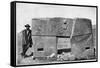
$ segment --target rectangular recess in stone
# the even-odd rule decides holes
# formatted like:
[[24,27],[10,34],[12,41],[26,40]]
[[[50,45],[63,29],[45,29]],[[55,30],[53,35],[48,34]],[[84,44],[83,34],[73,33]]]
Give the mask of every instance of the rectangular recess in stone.
[[[51,55],[53,53],[57,54],[55,53],[57,52],[56,47],[56,37],[52,37],[44,36],[32,36],[33,44],[34,52],[34,56],[37,57],[45,57]],[[43,48],[43,51],[36,51],[40,48]]]
[[57,49],[67,49],[71,48],[70,38],[58,38],[57,36],[58,41],[57,42]]

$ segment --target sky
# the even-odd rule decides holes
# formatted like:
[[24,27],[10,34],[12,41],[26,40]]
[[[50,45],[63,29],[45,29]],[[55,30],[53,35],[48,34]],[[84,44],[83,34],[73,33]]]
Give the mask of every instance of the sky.
[[72,18],[77,18],[75,17],[83,18],[87,18],[91,19],[93,25],[97,24],[96,23],[96,8],[92,7],[85,7],[71,6],[66,6],[52,5],[37,4],[22,3],[17,3],[16,6],[16,29],[17,33],[23,30],[24,29],[25,29],[24,25],[26,24],[30,24],[31,26],[32,22],[32,19],[35,18],[42,18],[51,17],[49,18],[53,17],[57,17]]

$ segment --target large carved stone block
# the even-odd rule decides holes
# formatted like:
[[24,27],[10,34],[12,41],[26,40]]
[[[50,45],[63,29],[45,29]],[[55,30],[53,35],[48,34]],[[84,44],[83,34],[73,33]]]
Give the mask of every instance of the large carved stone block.
[[[76,58],[80,59],[82,55],[84,55],[84,52],[90,49],[94,50],[94,45],[93,45],[93,37],[92,34],[85,34],[85,35],[81,35],[81,36],[73,36],[71,40],[72,48],[71,49],[72,49],[72,52],[76,56]],[[92,52],[93,52],[93,51]],[[92,53],[93,54],[93,53]],[[85,56],[86,56],[86,55]],[[88,56],[88,55],[87,55]],[[93,56],[94,56],[94,55]],[[85,58],[85,57],[84,58]]]
[[70,36],[71,35],[71,31],[73,22],[73,19],[59,18],[48,18],[40,19],[42,18],[38,19],[32,19],[32,35],[47,35],[60,36]]
[[32,36],[34,49],[34,56],[37,57],[45,57],[51,55],[53,53],[55,53],[55,55],[57,50],[56,49],[56,37],[52,37],[42,36]]
[[83,18],[76,18],[76,20],[75,18],[73,22],[75,22],[74,26],[72,27],[74,27],[73,30],[73,36],[80,35],[89,34],[87,33],[92,33],[92,27],[91,20]]

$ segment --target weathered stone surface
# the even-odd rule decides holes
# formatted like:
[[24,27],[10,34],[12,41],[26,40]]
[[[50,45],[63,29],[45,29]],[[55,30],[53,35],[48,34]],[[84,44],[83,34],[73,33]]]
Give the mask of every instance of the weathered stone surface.
[[71,48],[70,39],[71,38],[57,38],[57,49],[67,49]]
[[72,49],[72,53],[76,56],[78,57],[84,50],[85,52],[85,48],[88,47],[93,48],[93,42],[92,31],[92,27],[91,20],[84,18],[77,18],[73,19],[69,18],[40,18],[36,19],[32,19],[32,35],[41,35],[41,36],[43,35],[50,36],[48,35],[52,36],[56,36],[54,37],[59,36],[68,36],[70,37],[71,35],[71,38],[64,38],[66,39],[62,38],[57,38],[57,49],[63,49],[67,48],[66,49],[70,47]]
[[86,50],[88,50],[86,48],[90,49],[94,48],[93,42],[93,38],[92,34],[85,34],[87,35],[77,36],[72,37],[71,41],[72,47],[72,53],[78,58],[80,58],[81,54]]
[[81,58],[88,59],[94,59],[95,58],[94,53],[94,49],[89,49],[87,50],[86,50],[82,53]]
[[48,33],[47,28],[47,20],[35,19],[33,19],[32,22],[32,35],[47,35],[47,31]]
[[[34,43],[33,47],[34,45],[34,56],[37,57],[45,57],[51,55],[52,53],[56,53],[57,49],[56,51],[56,37],[52,37],[42,36],[32,36],[32,38]],[[42,51],[38,51],[39,48],[43,48],[43,50]]]
[[38,18],[40,19],[32,19],[32,35],[48,35],[61,36],[70,36],[71,35],[71,31],[73,22],[73,19],[57,18],[42,18],[44,19]]
[[74,24],[74,29],[73,36],[80,35],[89,34],[87,33],[92,33],[92,27],[91,20],[84,18],[76,18],[75,20],[74,18],[75,26]]
[[[86,34],[91,33],[92,33],[92,27],[91,20],[83,18],[77,18],[73,19],[69,18],[39,18],[35,19],[32,19],[32,35],[48,35],[63,36],[70,36],[72,32],[72,27],[73,29],[73,36],[78,35]],[[74,25],[72,24],[75,23]]]

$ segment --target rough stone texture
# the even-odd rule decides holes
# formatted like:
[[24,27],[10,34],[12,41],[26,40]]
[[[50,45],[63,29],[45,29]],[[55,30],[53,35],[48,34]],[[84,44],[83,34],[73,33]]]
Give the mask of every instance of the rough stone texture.
[[75,21],[74,29],[73,36],[80,35],[89,34],[87,33],[92,33],[92,27],[91,20],[83,18],[76,18]]
[[73,34],[73,36],[85,34],[91,33],[92,31],[92,27],[91,20],[83,18],[77,18],[73,19],[69,18],[38,18],[36,19],[32,19],[32,35],[47,35],[62,36],[70,36],[72,32],[73,22],[75,22]]
[[86,50],[82,53],[81,58],[90,59],[94,59],[95,58],[94,53],[94,49],[89,49],[87,50]]
[[71,38],[57,38],[58,42],[57,43],[57,49],[67,49],[71,48],[70,39]]
[[34,19],[33,21],[32,19],[32,35],[47,35],[47,31],[48,33],[47,28],[47,20]]
[[71,31],[73,22],[73,19],[57,18],[49,18],[45,19],[47,18],[41,19],[42,18],[38,19],[32,19],[32,35],[48,35],[61,36],[70,36],[71,35]]
[[68,47],[68,46],[71,47],[72,51],[72,52],[76,57],[80,57],[81,53],[84,52],[86,47],[90,47],[90,49],[93,48],[93,40],[92,31],[92,27],[91,20],[84,18],[77,18],[73,19],[69,18],[39,18],[37,19],[32,19],[32,35],[41,35],[41,36],[43,35],[50,36],[48,35],[53,36],[70,36],[68,37],[72,36],[70,40],[70,38],[64,38],[66,39],[62,38],[57,38],[57,49],[69,48]]
[[[52,37],[42,36],[32,36],[33,41],[34,45],[33,44],[34,48],[34,56],[37,57],[45,57],[51,55],[53,53],[57,54],[56,53],[56,37]],[[43,48],[43,51],[38,51],[38,48]]]
[[94,48],[93,42],[93,38],[92,34],[85,34],[87,35],[77,36],[72,37],[71,41],[72,47],[72,52],[79,60],[81,56],[84,51],[89,50],[85,48],[89,47],[87,48],[92,49]]

